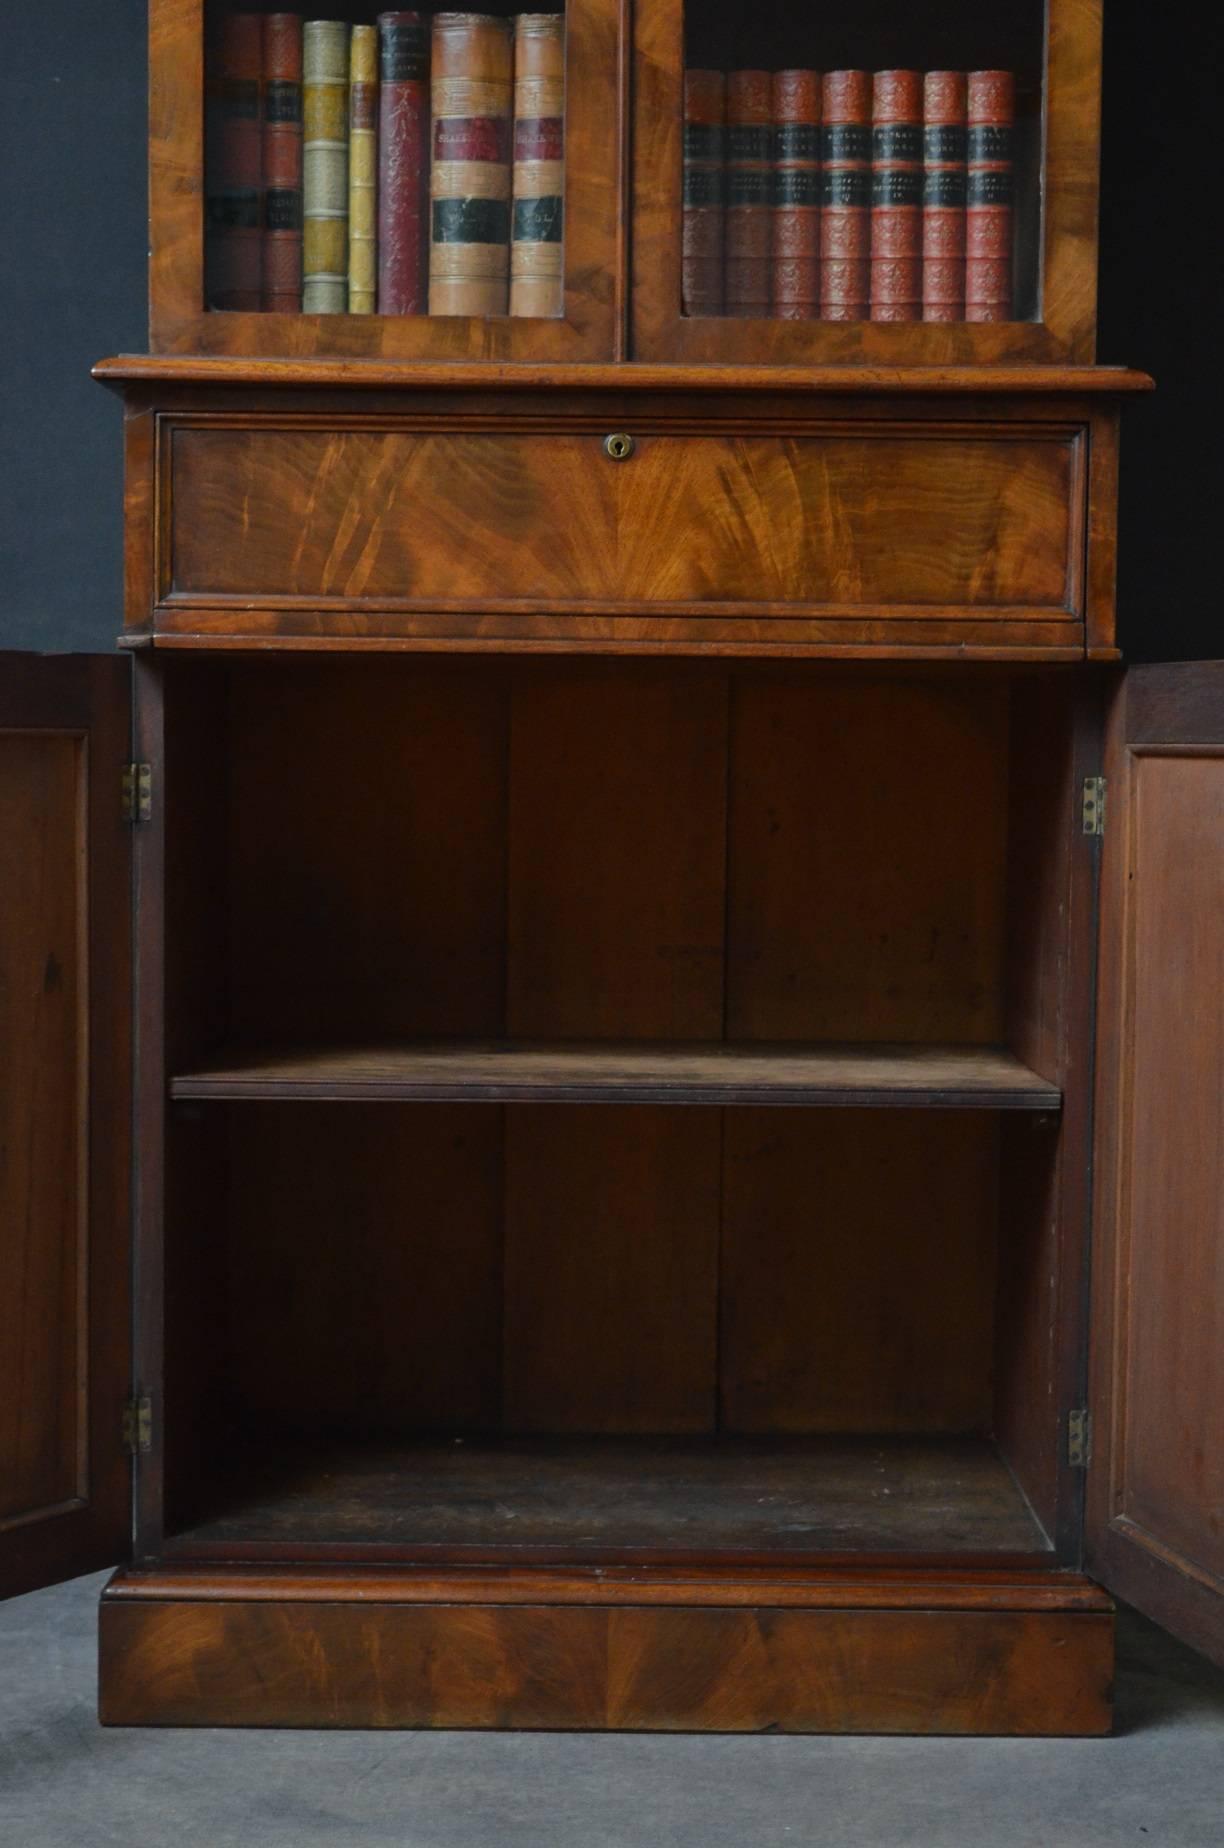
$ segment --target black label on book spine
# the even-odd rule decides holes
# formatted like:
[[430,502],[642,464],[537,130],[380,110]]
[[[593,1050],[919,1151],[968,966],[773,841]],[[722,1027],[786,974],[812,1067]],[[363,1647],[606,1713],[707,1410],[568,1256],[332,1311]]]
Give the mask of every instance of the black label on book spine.
[[223,107],[225,115],[231,119],[259,119],[260,87],[258,80],[229,78],[223,82]]
[[547,243],[558,243],[562,240],[563,202],[561,195],[550,195],[515,201],[513,211],[513,238],[515,242],[524,241]]
[[683,188],[683,205],[693,207],[721,207],[724,203],[723,172],[721,168],[690,168],[685,168]]
[[211,227],[219,230],[258,229],[260,225],[260,197],[257,190],[234,190],[213,195],[208,201],[208,214]]
[[966,158],[967,134],[965,126],[960,124],[927,125],[924,134],[924,158],[931,163],[964,163]]
[[302,117],[301,85],[294,80],[268,80],[265,89],[265,120],[270,123],[300,124]]
[[773,200],[774,206],[819,206],[821,197],[821,187],[820,176],[815,171],[791,170],[783,169],[774,173]]
[[510,210],[508,201],[477,198],[453,198],[434,201],[432,211],[432,239],[437,243],[505,244],[509,242]]
[[967,192],[967,203],[969,207],[1009,206],[1013,204],[1014,192],[1012,173],[988,170],[980,172],[971,171],[968,177]]
[[302,229],[302,197],[299,189],[269,188],[265,196],[265,225],[268,230],[283,231],[298,231]]
[[818,125],[805,123],[788,122],[776,125],[774,132],[774,159],[779,162],[791,160],[814,161],[819,160],[821,148],[821,132]]
[[743,161],[769,162],[771,156],[772,130],[766,125],[739,124],[727,126],[727,157],[730,162]]
[[402,24],[380,27],[380,76],[382,81],[391,83],[426,80],[429,72],[429,48],[426,28],[422,25]]
[[866,125],[848,124],[831,124],[824,127],[822,134],[823,157],[826,162],[866,162],[870,156],[870,130]]
[[724,130],[722,125],[686,121],[684,125],[683,146],[683,156],[686,161],[721,162],[724,157]]
[[923,202],[925,206],[938,207],[963,208],[966,203],[967,192],[966,177],[963,170],[959,171],[946,169],[928,172],[925,177],[923,191]]
[[822,177],[821,200],[823,205],[831,207],[866,208],[870,200],[870,175],[864,171],[842,170],[829,171],[827,168]]
[[731,169],[727,177],[727,203],[729,207],[740,207],[766,205],[770,202],[771,176],[768,170],[741,170]]
[[890,169],[878,169],[873,173],[871,200],[873,207],[888,207],[917,206],[922,202],[922,175],[918,172]]
[[919,125],[901,124],[884,124],[874,128],[872,137],[873,159],[878,162],[919,162],[922,157],[922,131]]
[[968,129],[967,142],[969,164],[1010,161],[1012,157],[1012,131],[1009,126],[987,125],[973,125]]

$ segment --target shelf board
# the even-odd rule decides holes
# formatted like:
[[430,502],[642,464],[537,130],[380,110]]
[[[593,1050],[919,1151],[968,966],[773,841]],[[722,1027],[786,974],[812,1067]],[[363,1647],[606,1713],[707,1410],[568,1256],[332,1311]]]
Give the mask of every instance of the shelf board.
[[200,1069],[174,1076],[169,1087],[174,1099],[540,1102],[934,1108],[1052,1111],[1061,1107],[1061,1091],[1002,1048],[982,1046],[872,1045],[434,1042],[391,1045],[229,1052]]

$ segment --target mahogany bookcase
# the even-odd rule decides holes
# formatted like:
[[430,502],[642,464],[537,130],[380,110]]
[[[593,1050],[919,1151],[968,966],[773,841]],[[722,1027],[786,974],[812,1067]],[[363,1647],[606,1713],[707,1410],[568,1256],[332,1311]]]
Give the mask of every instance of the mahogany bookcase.
[[[1215,990],[1224,942],[1224,667],[1120,667],[1113,633],[1119,409],[1150,380],[1094,361],[1100,4],[1034,0],[982,25],[979,8],[874,0],[826,41],[795,41],[794,8],[671,0],[568,0],[564,313],[554,320],[215,313],[204,306],[205,10],[198,0],[151,0],[151,349],[95,368],[124,401],[127,577],[123,651],[111,659],[8,657],[0,692],[0,842],[17,869],[0,925],[2,1221],[20,1227],[0,1316],[0,1586],[13,1591],[118,1562],[101,1604],[101,1715],[108,1723],[1066,1733],[1109,1728],[1114,1591],[1223,1657],[1219,1095],[1224,1039]],[[1015,224],[1027,319],[935,325],[686,317],[680,287],[682,81],[686,60],[913,65],[942,60],[1015,69],[1027,176]]]

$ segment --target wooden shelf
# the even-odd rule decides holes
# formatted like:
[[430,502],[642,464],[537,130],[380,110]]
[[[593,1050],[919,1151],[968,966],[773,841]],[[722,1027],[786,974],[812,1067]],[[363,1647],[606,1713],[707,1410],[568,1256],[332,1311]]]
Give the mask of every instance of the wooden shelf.
[[170,1089],[173,1099],[343,1100],[622,1103],[1058,1110],[1062,1093],[1004,1049],[983,1046],[627,1044],[459,1042],[228,1053],[197,1070],[172,1077]]

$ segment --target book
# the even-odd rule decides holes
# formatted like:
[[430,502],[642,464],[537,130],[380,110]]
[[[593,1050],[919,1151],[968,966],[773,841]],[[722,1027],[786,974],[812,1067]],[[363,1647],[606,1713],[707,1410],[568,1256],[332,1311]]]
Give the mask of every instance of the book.
[[262,305],[262,247],[263,243],[261,85],[263,25],[260,14],[231,12],[223,18],[220,43],[215,183],[209,198],[209,263],[208,298],[213,309],[232,312],[259,311]]
[[909,322],[921,319],[921,211],[923,168],[923,78],[918,71],[886,70],[876,72],[873,77],[870,289],[870,312],[872,321]]
[[930,71],[924,77],[924,173],[922,219],[922,282],[923,320],[931,322],[958,322],[964,320],[965,282],[966,129],[967,84],[964,72]]
[[348,139],[347,135],[349,28],[346,22],[308,20],[303,26],[303,311],[307,313],[346,313],[347,306],[348,235]]
[[775,318],[817,319],[820,311],[820,159],[821,75],[813,70],[795,69],[774,72],[772,85],[773,157],[771,272],[772,313]]
[[563,312],[564,113],[565,15],[524,13],[515,18],[512,213],[510,264],[510,314],[519,316],[556,317]]
[[842,322],[868,319],[870,302],[870,175],[872,84],[870,74],[850,69],[826,73],[822,85],[821,266],[821,318]]
[[772,75],[767,71],[737,70],[727,74],[726,95],[724,312],[731,317],[764,317],[770,314],[772,213]]
[[262,150],[264,226],[262,260],[262,307],[269,312],[298,313],[302,304],[302,16],[290,13],[271,13],[262,18],[263,109],[262,114]]
[[502,18],[470,13],[441,13],[434,16],[431,61],[432,140],[430,194],[431,228],[429,286],[429,313],[445,315],[503,316],[508,310],[512,91],[512,25]]
[[724,166],[726,79],[722,72],[693,67],[684,72],[682,235],[682,312],[687,316],[717,316],[723,313],[725,221]]
[[349,57],[348,306],[349,313],[375,313],[377,298],[376,214],[377,210],[378,33],[375,26],[356,25],[351,28]]
[[425,313],[427,304],[427,266],[426,245],[429,162],[429,26],[425,15],[415,10],[382,13],[378,20],[380,40],[378,251],[378,313],[410,316]]
[[967,82],[967,166],[965,320],[973,322],[1007,321],[1012,317],[1012,265],[1014,77],[1011,72],[994,70],[969,72]]

